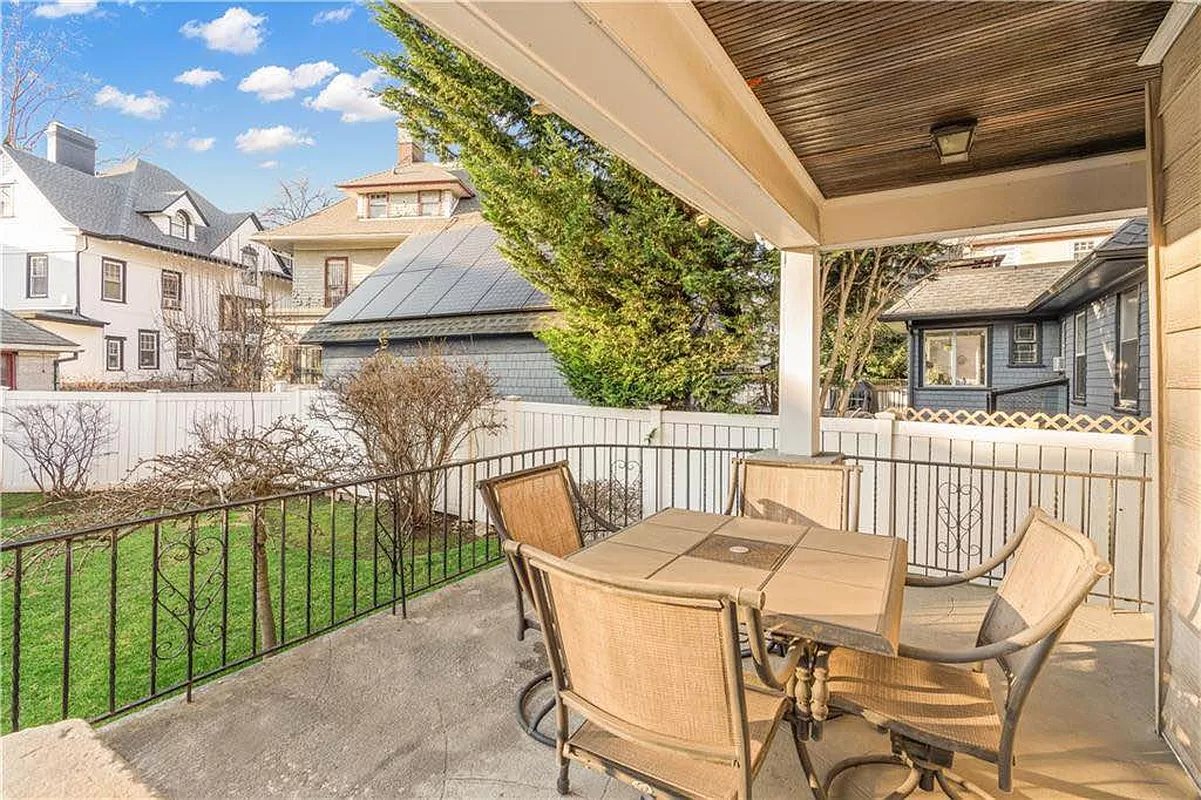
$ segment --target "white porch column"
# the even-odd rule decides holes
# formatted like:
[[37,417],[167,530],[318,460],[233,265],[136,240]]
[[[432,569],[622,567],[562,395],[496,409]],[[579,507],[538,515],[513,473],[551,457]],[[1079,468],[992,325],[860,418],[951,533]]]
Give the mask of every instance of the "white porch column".
[[780,276],[779,375],[779,453],[788,455],[815,456],[821,451],[820,426],[820,357],[819,353],[821,316],[820,258],[817,249],[783,251]]

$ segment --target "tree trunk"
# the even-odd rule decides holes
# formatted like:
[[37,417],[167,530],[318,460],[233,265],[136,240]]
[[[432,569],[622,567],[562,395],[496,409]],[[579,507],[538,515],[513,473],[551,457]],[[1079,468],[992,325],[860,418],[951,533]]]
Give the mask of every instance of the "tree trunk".
[[278,643],[273,606],[271,598],[269,569],[267,553],[267,535],[266,522],[258,515],[254,521],[254,577],[257,601],[256,613],[259,627],[261,649],[266,650],[276,647]]

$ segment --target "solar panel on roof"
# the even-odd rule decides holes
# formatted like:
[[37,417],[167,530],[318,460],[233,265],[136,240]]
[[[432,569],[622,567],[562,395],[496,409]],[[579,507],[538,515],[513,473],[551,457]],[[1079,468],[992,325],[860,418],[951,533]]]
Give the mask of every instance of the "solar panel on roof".
[[452,228],[443,232],[424,235],[420,238],[427,239],[426,245],[408,266],[409,270],[431,269],[439,267],[444,263],[452,263],[455,259],[451,256],[455,249],[468,233],[469,229],[463,228]]
[[478,312],[522,309],[534,290],[527,281],[515,272],[508,272],[502,276],[473,310]]
[[373,274],[394,274],[406,271],[412,262],[429,243],[428,238],[421,236],[416,236],[408,239],[387,256]]
[[389,319],[391,310],[395,307],[430,274],[429,270],[420,272],[406,272],[396,275],[390,276],[391,281],[354,316],[354,321]]
[[366,278],[335,308],[323,320],[327,322],[344,322],[353,320],[360,311],[385,288],[395,276],[394,274],[381,274],[376,272]]
[[392,318],[425,317],[429,316],[433,307],[462,276],[467,271],[462,268],[445,266],[438,269],[429,271],[427,278],[409,294],[394,306],[388,316]]
[[464,314],[472,312],[477,304],[485,297],[492,287],[508,268],[504,266],[490,263],[481,266],[477,265],[466,271],[462,278],[431,309],[430,314]]

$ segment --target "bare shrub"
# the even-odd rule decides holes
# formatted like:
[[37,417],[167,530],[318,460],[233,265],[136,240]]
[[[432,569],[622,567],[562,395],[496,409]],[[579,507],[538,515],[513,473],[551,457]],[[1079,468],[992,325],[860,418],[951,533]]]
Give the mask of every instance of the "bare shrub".
[[[632,476],[626,481],[611,478],[582,481],[579,485],[580,498],[582,503],[600,518],[613,525],[624,526],[643,518],[643,506],[642,485],[640,477]],[[583,516],[584,534],[599,534],[602,530],[586,512]]]
[[111,453],[106,448],[114,433],[108,411],[101,403],[77,401],[69,403],[46,403],[26,405],[1,411],[6,423],[3,443],[22,460],[39,490],[50,499],[55,500],[78,496],[86,492],[94,459]]
[[[461,445],[478,432],[491,432],[503,427],[496,417],[494,383],[484,368],[468,363],[453,363],[436,347],[424,349],[410,359],[387,352],[386,344],[353,372],[329,381],[327,395],[315,404],[312,415],[341,433],[362,450],[364,465],[373,475],[394,475],[448,464]],[[443,477],[436,472],[418,479],[403,479],[382,484],[399,511],[404,514],[408,533],[428,523],[434,501],[441,490]]]

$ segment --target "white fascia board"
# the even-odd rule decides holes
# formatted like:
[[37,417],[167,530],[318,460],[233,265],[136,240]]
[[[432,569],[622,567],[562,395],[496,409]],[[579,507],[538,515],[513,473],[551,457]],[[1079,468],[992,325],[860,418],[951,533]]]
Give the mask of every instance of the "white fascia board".
[[654,181],[744,238],[759,236],[781,247],[804,247],[818,242],[820,194],[772,125],[692,5],[548,3],[422,3],[411,0],[394,0],[650,177]]
[[1065,224],[1129,218],[1146,214],[1146,152],[1139,150],[905,188],[827,199],[821,208],[822,249],[836,249],[924,241]]
[[1198,7],[1198,0],[1177,0],[1169,8],[1137,62],[1137,66],[1142,67],[1158,65],[1182,32]]

